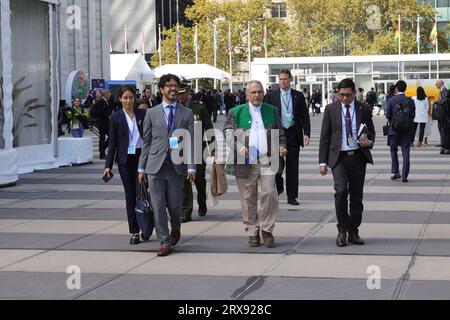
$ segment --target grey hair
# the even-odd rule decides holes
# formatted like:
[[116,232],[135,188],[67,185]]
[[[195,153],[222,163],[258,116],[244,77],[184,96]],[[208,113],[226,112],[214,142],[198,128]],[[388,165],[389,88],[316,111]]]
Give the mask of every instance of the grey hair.
[[257,84],[261,86],[263,88],[264,88],[261,82],[257,80],[253,80],[249,82],[248,81],[247,88],[251,85],[253,84]]

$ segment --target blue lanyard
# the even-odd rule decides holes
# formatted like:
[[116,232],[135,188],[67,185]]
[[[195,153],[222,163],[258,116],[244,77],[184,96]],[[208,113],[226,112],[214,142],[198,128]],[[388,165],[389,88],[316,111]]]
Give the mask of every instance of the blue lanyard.
[[[127,122],[129,137],[129,143],[131,143],[134,136],[135,128],[137,126],[136,119],[136,115],[134,115],[132,122],[132,130],[130,130],[130,127],[128,125],[128,120]],[[126,117],[130,117],[127,115],[126,113]]]

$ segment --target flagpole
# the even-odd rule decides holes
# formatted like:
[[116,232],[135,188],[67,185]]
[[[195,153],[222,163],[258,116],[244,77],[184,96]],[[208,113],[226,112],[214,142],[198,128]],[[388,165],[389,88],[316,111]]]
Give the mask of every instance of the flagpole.
[[267,28],[267,24],[264,24],[264,41],[265,55],[266,60],[268,56],[268,37]]
[[162,41],[161,28],[161,24],[158,25],[159,33],[159,43],[158,47],[159,61],[159,66],[162,66]]
[[144,57],[145,60],[145,26],[143,23],[142,28],[142,54]]
[[125,54],[128,54],[128,50],[127,37],[127,26],[125,23]]
[[398,15],[398,19],[399,23],[398,27],[399,35],[399,45],[398,43],[399,47],[398,49],[399,51],[399,55],[401,55],[401,15]]
[[[439,39],[437,25],[438,17],[436,13],[435,19],[436,35],[436,55],[440,54],[439,53]],[[440,76],[440,66],[438,58],[436,58],[437,66],[437,77],[439,80]]]
[[[195,64],[198,64],[198,25],[196,25],[195,28],[194,44],[195,48]],[[197,78],[196,80],[196,92],[200,91],[199,90],[199,83]]]
[[[217,68],[217,27],[215,23],[214,25],[214,37],[213,41],[214,53],[214,67]],[[214,89],[218,88],[217,87],[217,79],[214,79]]]
[[421,16],[417,15],[417,40],[416,38],[417,44],[418,53],[420,56],[420,17]]
[[250,22],[248,22],[248,63],[249,77],[248,79],[250,82],[251,78],[251,31]]
[[229,46],[228,44],[229,52],[229,62],[230,80],[230,85],[231,93],[233,93],[233,83],[232,76],[233,78],[232,67],[232,46],[231,29],[231,23],[229,23]]
[[177,23],[177,37],[176,41],[177,55],[177,63],[180,64],[180,48],[179,43],[180,39],[179,26]]

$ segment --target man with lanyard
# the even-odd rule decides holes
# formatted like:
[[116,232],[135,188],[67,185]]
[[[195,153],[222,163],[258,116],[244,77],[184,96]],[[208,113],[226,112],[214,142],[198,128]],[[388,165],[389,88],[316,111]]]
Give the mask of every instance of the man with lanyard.
[[299,202],[297,202],[299,185],[299,156],[301,147],[309,146],[311,127],[309,114],[304,95],[300,92],[291,88],[292,76],[290,70],[281,70],[279,76],[279,81],[280,89],[266,94],[265,101],[267,103],[276,106],[280,112],[282,125],[286,136],[287,153],[286,160],[280,158],[280,169],[276,176],[276,184],[279,195],[284,189],[283,172],[286,167],[286,187],[288,204],[298,206]]

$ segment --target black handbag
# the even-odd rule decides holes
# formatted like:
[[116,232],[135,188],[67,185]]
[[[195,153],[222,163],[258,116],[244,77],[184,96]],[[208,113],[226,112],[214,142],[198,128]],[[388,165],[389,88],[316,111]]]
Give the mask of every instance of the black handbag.
[[144,182],[139,184],[138,190],[136,198],[136,204],[135,211],[138,224],[140,230],[141,230],[143,238],[148,239],[152,235],[154,227],[154,221],[153,212],[148,191],[148,184]]
[[386,125],[383,126],[383,136],[388,136],[389,134],[389,130],[390,126],[388,121],[386,124]]

